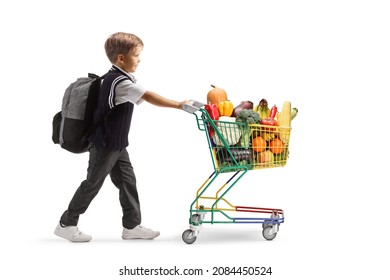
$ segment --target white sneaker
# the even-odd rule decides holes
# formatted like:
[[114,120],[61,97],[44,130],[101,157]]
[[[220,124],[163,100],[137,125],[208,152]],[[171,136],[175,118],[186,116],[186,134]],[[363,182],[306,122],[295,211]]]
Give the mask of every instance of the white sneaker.
[[144,227],[140,225],[130,230],[123,227],[122,238],[126,240],[131,239],[152,239],[157,237],[161,234],[160,233],[159,231],[154,231],[150,229]]
[[92,236],[83,233],[79,230],[77,226],[68,226],[62,227],[60,223],[59,222],[54,232],[56,235],[63,238],[73,242],[87,242],[91,240]]

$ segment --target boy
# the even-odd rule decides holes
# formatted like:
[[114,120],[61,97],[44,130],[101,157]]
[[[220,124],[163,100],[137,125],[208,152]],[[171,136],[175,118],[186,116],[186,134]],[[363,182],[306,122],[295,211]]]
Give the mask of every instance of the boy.
[[112,35],[105,42],[106,55],[112,64],[111,68],[104,77],[97,107],[93,120],[100,123],[97,128],[89,137],[91,144],[87,177],[78,188],[69,204],[68,208],[62,215],[54,233],[58,236],[73,242],[89,242],[93,237],[80,231],[77,226],[79,215],[86,211],[90,203],[102,186],[106,176],[110,175],[112,182],[119,190],[119,197],[123,213],[122,222],[123,228],[122,239],[152,239],[158,236],[159,232],[141,226],[141,215],[135,175],[126,148],[128,144],[128,135],[131,123],[134,104],[139,104],[144,100],[156,106],[181,109],[187,101],[180,102],[167,99],[153,92],[145,90],[141,85],[137,84],[135,78],[131,73],[135,72],[140,61],[140,55],[143,49],[143,41],[135,35],[120,32]]

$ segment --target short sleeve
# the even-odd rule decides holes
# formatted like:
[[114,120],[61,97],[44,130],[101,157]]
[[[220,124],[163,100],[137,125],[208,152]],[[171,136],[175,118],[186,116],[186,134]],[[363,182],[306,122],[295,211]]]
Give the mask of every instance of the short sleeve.
[[138,105],[143,101],[142,97],[146,91],[141,85],[134,83],[131,80],[127,79],[122,82],[121,82],[116,86],[115,93],[115,104],[118,105],[126,102],[130,102],[134,104]]

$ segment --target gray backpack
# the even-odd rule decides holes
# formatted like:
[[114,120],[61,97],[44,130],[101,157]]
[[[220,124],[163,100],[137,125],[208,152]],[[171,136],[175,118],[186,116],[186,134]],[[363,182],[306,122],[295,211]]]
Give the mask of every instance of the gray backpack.
[[104,76],[100,77],[94,74],[88,74],[88,77],[83,77],[79,78],[66,89],[62,102],[62,110],[55,115],[52,122],[53,128],[52,139],[55,144],[59,144],[62,148],[73,153],[82,153],[87,151],[89,146],[88,137],[98,125],[93,123],[93,115],[96,108],[101,87],[101,83]]

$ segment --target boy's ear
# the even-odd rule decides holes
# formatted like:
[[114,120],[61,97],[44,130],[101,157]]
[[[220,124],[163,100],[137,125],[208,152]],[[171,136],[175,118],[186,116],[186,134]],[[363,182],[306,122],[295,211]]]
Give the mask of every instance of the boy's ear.
[[124,55],[120,54],[117,56],[117,62],[123,62],[124,60]]

